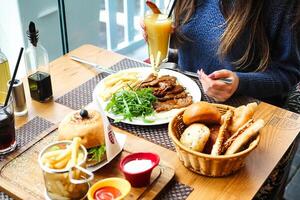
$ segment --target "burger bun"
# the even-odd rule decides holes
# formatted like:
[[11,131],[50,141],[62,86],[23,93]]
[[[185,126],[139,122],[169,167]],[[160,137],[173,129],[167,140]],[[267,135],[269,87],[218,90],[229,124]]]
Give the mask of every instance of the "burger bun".
[[64,118],[60,124],[58,128],[58,140],[71,140],[75,137],[80,137],[81,139],[81,144],[88,148],[96,147],[105,144],[104,131],[102,116],[101,117],[100,113],[94,110],[88,110],[88,116],[84,118],[80,116],[80,111],[76,111],[71,113]]

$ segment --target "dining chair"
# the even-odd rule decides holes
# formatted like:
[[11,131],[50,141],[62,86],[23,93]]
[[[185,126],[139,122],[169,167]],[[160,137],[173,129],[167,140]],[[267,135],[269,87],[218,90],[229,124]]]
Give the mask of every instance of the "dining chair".
[[287,100],[284,106],[284,108],[290,111],[300,114],[300,81],[299,83],[295,85],[289,93],[288,96]]

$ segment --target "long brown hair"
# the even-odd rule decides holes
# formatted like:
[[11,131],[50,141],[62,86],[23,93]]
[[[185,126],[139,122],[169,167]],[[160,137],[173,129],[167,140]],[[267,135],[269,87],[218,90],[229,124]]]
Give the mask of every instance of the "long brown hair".
[[[226,22],[225,30],[220,39],[220,45],[218,51],[220,58],[223,59],[227,56],[247,27],[249,34],[249,38],[247,42],[246,49],[242,56],[231,62],[233,65],[240,69],[245,69],[249,68],[255,56],[259,60],[259,64],[255,70],[256,71],[262,71],[266,69],[270,59],[270,50],[269,45],[265,31],[263,21],[263,8],[265,0],[226,0],[219,0],[219,5]],[[179,1],[176,5],[174,12],[175,12],[175,25],[178,29],[176,37],[181,41],[185,38],[180,33],[180,26],[188,21],[194,13],[196,5],[196,0],[186,0],[184,1]]]

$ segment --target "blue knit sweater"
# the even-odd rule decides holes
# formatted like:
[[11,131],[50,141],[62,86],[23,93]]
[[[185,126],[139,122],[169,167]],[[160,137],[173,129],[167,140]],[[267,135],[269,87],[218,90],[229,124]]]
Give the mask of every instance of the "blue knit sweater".
[[[295,11],[296,4],[298,0],[268,0],[264,10],[265,18],[265,27],[270,47],[271,59],[269,66],[264,72],[244,72],[238,71],[230,64],[231,58],[238,57],[244,52],[245,44],[243,41],[247,40],[247,35],[242,36],[243,39],[238,43],[232,51],[230,56],[223,61],[220,60],[217,54],[217,50],[219,46],[219,40],[221,35],[224,31],[224,18],[219,9],[218,0],[202,0],[200,5],[196,7],[196,11],[189,22],[182,26],[182,31],[192,42],[187,41],[179,47],[179,65],[183,69],[196,72],[201,67],[207,75],[216,70],[225,69],[236,71],[240,81],[236,93],[257,98],[264,101],[277,105],[281,105],[290,88],[298,82],[300,78],[300,38],[295,35],[291,29],[291,21],[293,21],[293,15]],[[253,67],[258,63],[252,63]]]

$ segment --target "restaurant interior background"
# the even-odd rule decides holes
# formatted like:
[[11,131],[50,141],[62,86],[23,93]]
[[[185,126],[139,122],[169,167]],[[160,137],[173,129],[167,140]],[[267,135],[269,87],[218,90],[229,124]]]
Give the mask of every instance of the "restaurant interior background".
[[[20,46],[27,47],[28,41],[26,33],[30,21],[35,22],[40,36],[40,42],[47,49],[50,61],[82,45],[88,43],[138,59],[145,59],[147,56],[147,48],[140,31],[140,16],[143,16],[146,9],[145,0],[89,0],[88,1],[77,0],[0,0],[0,31],[1,35],[0,40],[0,47],[9,60],[11,73],[17,58]],[[21,77],[25,75],[25,64],[23,59],[17,77]],[[167,6],[168,0],[156,0],[157,5],[162,9]]]

